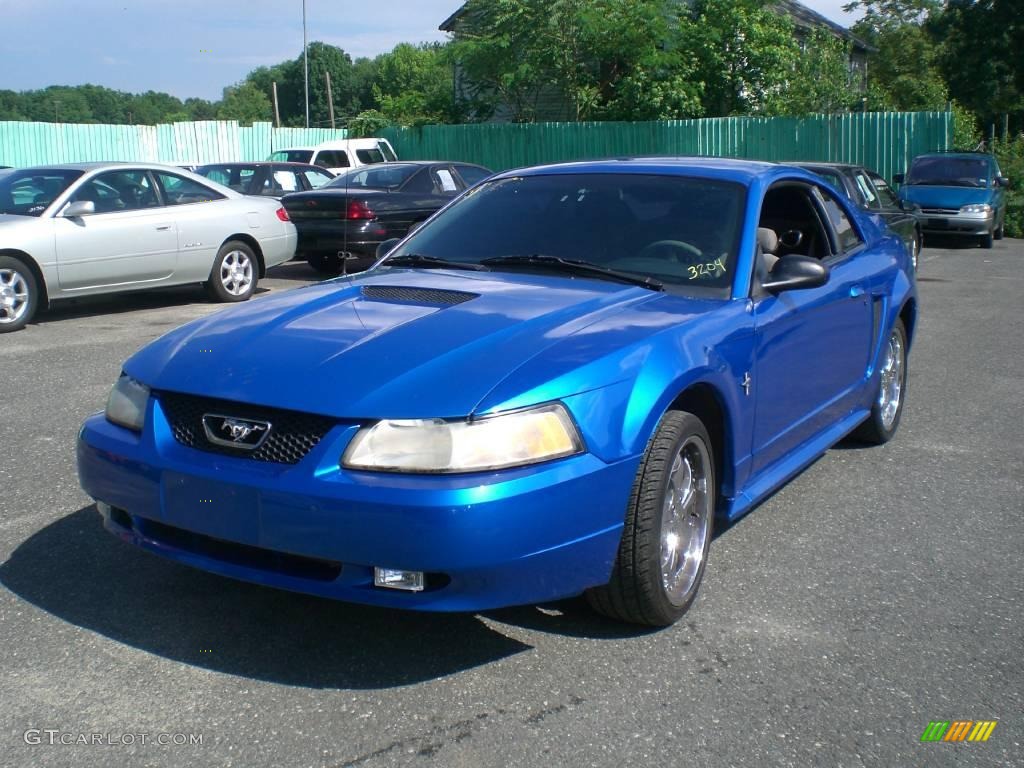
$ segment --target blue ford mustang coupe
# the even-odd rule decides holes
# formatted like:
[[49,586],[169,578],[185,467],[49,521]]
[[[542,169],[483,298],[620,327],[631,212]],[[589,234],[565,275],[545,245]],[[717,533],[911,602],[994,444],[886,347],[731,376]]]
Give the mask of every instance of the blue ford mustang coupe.
[[226,576],[347,601],[431,611],[472,611],[585,594],[597,610],[616,619],[652,625],[670,625],[692,604],[703,576],[714,522],[737,519],[848,433],[875,444],[891,439],[900,421],[918,300],[906,247],[818,177],[793,167],[740,161],[678,158],[621,160],[547,166],[499,174],[451,203],[366,272],[285,292],[189,323],[148,345],[127,361],[105,409],[82,426],[77,453],[82,487],[95,500],[109,532],[146,550]]

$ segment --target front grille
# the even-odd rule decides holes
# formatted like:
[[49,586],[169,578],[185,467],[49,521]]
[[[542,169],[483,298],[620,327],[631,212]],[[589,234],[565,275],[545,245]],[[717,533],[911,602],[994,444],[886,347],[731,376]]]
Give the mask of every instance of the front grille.
[[959,213],[959,209],[933,208],[922,208],[922,212],[926,214],[949,215],[955,214]]
[[[335,424],[335,419],[318,415],[169,392],[158,392],[157,396],[177,441],[186,446],[209,452],[266,462],[296,464],[312,450]],[[255,450],[237,449],[212,443],[207,438],[202,421],[204,414],[215,414],[235,418],[270,422],[272,426],[265,441]]]
[[477,294],[459,291],[412,287],[386,286],[363,286],[361,291],[364,298],[372,300],[403,302],[421,304],[450,306],[460,304],[478,297]]

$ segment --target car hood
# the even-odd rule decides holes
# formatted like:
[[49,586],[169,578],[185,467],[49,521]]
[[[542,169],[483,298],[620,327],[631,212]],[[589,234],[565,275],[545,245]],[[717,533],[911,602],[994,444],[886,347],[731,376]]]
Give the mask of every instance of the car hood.
[[979,188],[948,186],[916,185],[904,185],[899,192],[900,198],[924,208],[959,208],[965,205],[990,203],[992,198],[992,190],[987,188]]
[[481,273],[391,268],[331,281],[253,301],[180,327],[145,347],[126,363],[124,372],[154,388],[348,418],[418,418],[467,416],[484,397],[516,369],[562,340],[617,313],[665,296],[639,287],[610,282],[533,274]]

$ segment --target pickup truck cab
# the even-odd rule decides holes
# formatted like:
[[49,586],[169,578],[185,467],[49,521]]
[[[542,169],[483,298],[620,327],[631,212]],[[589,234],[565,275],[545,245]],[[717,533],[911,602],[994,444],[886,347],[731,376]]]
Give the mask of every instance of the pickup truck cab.
[[361,138],[326,142],[315,146],[285,148],[273,152],[267,160],[274,162],[286,162],[312,164],[325,168],[335,174],[350,168],[378,163],[394,161],[398,159],[394,150],[388,141],[382,138]]

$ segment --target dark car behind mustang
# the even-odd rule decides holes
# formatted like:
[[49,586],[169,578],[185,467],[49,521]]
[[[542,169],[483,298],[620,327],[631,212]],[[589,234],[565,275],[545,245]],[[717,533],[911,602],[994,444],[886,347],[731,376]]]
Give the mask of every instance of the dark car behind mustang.
[[463,163],[417,161],[380,164],[349,170],[317,190],[286,195],[282,202],[298,232],[297,258],[307,260],[314,269],[327,276],[362,271],[375,262],[378,245],[390,239],[402,237],[464,191],[490,176],[492,171],[480,166]]

